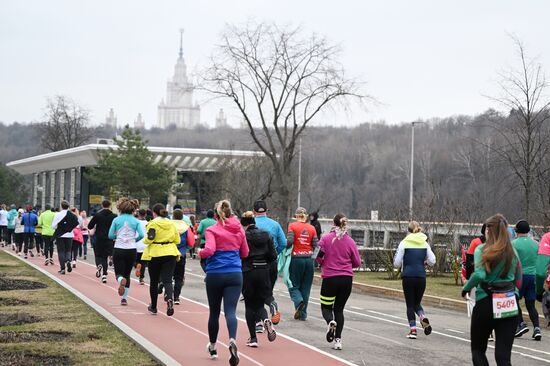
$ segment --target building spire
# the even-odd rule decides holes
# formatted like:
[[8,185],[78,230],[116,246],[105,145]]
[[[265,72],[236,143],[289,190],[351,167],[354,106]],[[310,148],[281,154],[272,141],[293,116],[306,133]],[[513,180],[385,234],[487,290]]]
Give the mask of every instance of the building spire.
[[183,36],[184,30],[182,27],[180,30],[180,41],[179,58],[182,59],[183,57]]

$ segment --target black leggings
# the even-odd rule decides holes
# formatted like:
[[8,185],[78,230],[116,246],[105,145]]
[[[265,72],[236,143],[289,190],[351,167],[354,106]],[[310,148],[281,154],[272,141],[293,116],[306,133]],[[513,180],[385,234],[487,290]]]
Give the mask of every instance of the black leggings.
[[173,290],[172,279],[176,263],[177,256],[163,256],[161,257],[155,257],[150,260],[148,265],[150,280],[150,290],[151,304],[152,308],[157,309],[157,304],[158,290],[159,278],[162,282],[165,289],[165,298],[169,299],[173,299]]
[[34,247],[34,233],[31,233],[28,232],[24,233],[24,254],[27,254],[29,250],[33,251],[32,250]]
[[18,253],[22,251],[23,244],[24,240],[24,233],[14,233],[15,238],[15,242],[17,250]]
[[73,261],[76,261],[78,257],[78,252],[80,247],[81,249],[82,244],[74,240],[73,240],[71,249],[71,253],[72,253],[71,257]]
[[321,288],[320,295],[321,309],[323,317],[328,324],[330,321],[335,320],[337,324],[336,329],[335,338],[341,338],[342,331],[344,326],[344,307],[351,293],[353,278],[352,276],[334,276],[336,277],[323,278]]
[[7,228],[6,243],[9,244],[13,244],[15,242],[14,235],[14,229]]
[[406,277],[402,279],[402,283],[407,310],[407,318],[411,327],[416,327],[416,321],[415,314],[419,316],[419,317],[424,315],[424,311],[421,305],[422,298],[426,287],[426,279],[419,277]]
[[513,317],[501,319],[493,319],[492,304],[492,298],[489,296],[477,302],[472,312],[470,334],[471,332],[471,347],[473,366],[489,366],[486,354],[488,339],[492,331],[495,330],[495,358],[498,366],[507,366],[511,365],[511,354],[517,323],[517,317]]
[[267,312],[265,309],[264,304],[267,299],[273,298],[271,284],[272,284],[270,276],[269,269],[267,268],[257,268],[244,272],[243,273],[243,285],[242,292],[244,297],[245,307],[245,314],[247,325],[251,338],[255,338],[256,334],[255,325],[257,321],[262,321],[267,318]]
[[44,241],[44,255],[46,259],[51,258],[53,259],[54,244],[54,240],[52,236],[42,236],[42,237]]
[[118,282],[119,277],[126,278],[126,283],[125,287],[129,289],[131,280],[130,277],[132,269],[136,259],[136,249],[128,249],[114,248],[113,255],[113,262],[114,266],[115,276]]
[[[539,315],[535,305],[535,300],[531,300],[525,299],[525,304],[528,311],[529,317],[534,327],[540,327],[539,319]],[[519,310],[518,319],[518,324],[524,323],[523,322],[523,317],[522,310],[518,300],[518,312]]]
[[94,251],[95,261],[96,267],[100,265],[102,266],[103,275],[107,276],[108,266],[108,257],[112,255],[113,245],[113,241],[110,240],[96,239],[94,247]]
[[181,256],[179,261],[176,263],[173,276],[174,282],[174,298],[179,298],[180,296],[185,274],[186,258],[185,256]]
[[37,253],[39,253],[43,252],[44,248],[43,236],[40,234],[35,233],[34,239],[36,244]]

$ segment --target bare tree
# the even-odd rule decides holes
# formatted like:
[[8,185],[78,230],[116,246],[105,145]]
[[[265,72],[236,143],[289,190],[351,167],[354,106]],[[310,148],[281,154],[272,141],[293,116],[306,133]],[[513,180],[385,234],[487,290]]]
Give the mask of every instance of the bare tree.
[[345,101],[349,96],[362,97],[358,91],[358,84],[353,80],[346,77],[341,66],[337,61],[340,51],[339,47],[333,46],[325,39],[315,35],[304,37],[300,28],[283,29],[274,24],[266,23],[257,24],[251,23],[244,27],[228,26],[212,58],[212,65],[203,72],[203,88],[217,96],[230,100],[241,113],[255,143],[271,162],[274,180],[273,189],[279,196],[282,213],[288,217],[290,213],[292,185],[292,164],[298,139],[306,127],[324,110],[340,100]]
[[548,155],[550,147],[548,143],[548,127],[550,100],[546,94],[546,90],[548,86],[542,67],[535,59],[528,58],[524,45],[520,40],[514,37],[513,40],[515,44],[520,64],[518,68],[499,74],[500,80],[498,84],[501,91],[501,95],[492,99],[510,111],[508,119],[503,122],[489,124],[501,143],[493,145],[492,149],[506,166],[511,170],[518,181],[523,193],[525,219],[529,219],[531,212],[533,188],[537,171]]
[[41,145],[46,149],[50,151],[57,151],[80,146],[90,140],[93,135],[93,130],[88,127],[90,120],[90,112],[83,108],[67,97],[63,96],[57,96],[52,99],[49,99],[46,108],[44,122],[38,125],[40,132]]

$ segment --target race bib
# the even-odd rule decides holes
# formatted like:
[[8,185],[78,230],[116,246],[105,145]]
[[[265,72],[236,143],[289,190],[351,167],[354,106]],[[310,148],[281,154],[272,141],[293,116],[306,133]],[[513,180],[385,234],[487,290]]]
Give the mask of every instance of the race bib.
[[518,315],[518,308],[515,293],[514,291],[503,293],[492,293],[493,309],[493,319],[501,319],[505,318],[514,317]]

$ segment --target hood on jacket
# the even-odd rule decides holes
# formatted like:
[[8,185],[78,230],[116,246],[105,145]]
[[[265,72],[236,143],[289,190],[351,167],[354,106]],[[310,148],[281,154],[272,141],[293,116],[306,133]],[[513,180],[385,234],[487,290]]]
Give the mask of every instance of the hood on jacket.
[[188,230],[190,226],[185,222],[182,220],[171,220],[174,224],[176,228],[176,229],[180,235],[184,234]]
[[313,212],[309,214],[309,217],[312,218],[311,221],[315,221],[318,220],[318,212]]
[[223,223],[223,225],[221,221],[218,221],[217,225],[218,225],[224,230],[229,232],[230,233],[235,234],[240,232],[244,230],[241,225],[239,220],[234,216],[229,217],[231,218],[226,219]]
[[149,224],[153,224],[159,228],[163,230],[167,230],[174,225],[174,222],[172,220],[158,217],[150,221],[149,220]]
[[420,245],[424,244],[427,240],[427,235],[421,232],[417,232],[419,233],[411,233],[406,236],[404,240],[404,241],[418,245]]

